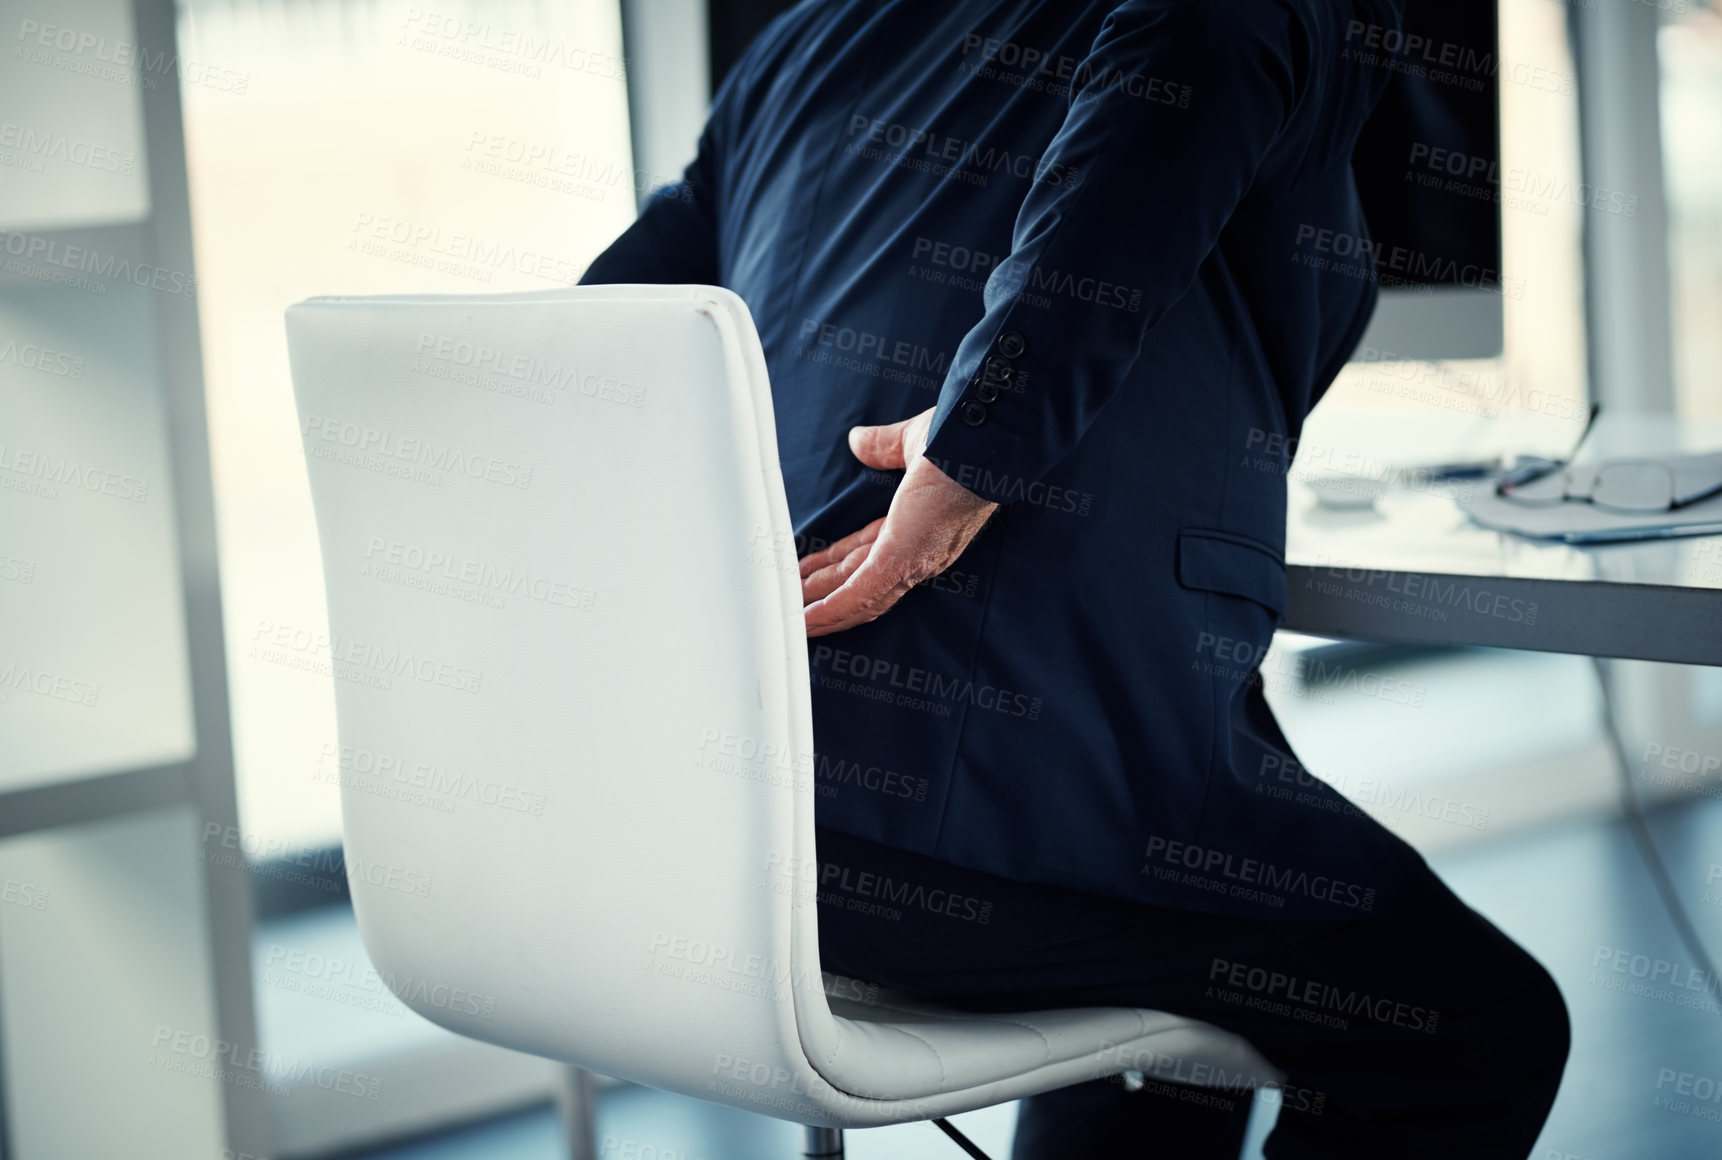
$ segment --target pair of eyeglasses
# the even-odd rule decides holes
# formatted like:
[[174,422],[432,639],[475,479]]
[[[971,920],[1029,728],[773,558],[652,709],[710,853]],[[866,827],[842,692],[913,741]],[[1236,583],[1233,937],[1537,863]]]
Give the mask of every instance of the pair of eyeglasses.
[[1585,427],[1571,453],[1559,460],[1532,458],[1517,463],[1496,482],[1495,494],[1507,501],[1527,506],[1552,506],[1573,501],[1623,513],[1642,514],[1679,510],[1722,492],[1722,482],[1688,496],[1680,496],[1674,471],[1664,462],[1645,459],[1619,459],[1576,467],[1571,464],[1590,436],[1600,411],[1600,404],[1592,404]]

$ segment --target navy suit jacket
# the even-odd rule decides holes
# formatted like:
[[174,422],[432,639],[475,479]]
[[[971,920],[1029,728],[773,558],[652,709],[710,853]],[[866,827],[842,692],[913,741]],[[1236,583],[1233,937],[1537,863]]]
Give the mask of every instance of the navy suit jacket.
[[1355,136],[1388,77],[1365,46],[1399,21],[1400,0],[806,0],[771,24],[725,81],[683,182],[654,196],[583,281],[721,284],[748,302],[768,357],[784,480],[803,555],[884,515],[901,474],[867,469],[846,448],[849,426],[893,422],[936,406],[927,453],[951,478],[1004,506],[953,567],[870,624],[810,641],[819,822],[850,834],[996,874],[1170,906],[1267,917],[1349,919],[1390,909],[1418,856],[1299,765],[1262,698],[1259,664],[1284,605],[1285,474],[1302,420],[1355,346],[1376,302],[1372,274],[1354,260],[1368,238],[1349,167]]

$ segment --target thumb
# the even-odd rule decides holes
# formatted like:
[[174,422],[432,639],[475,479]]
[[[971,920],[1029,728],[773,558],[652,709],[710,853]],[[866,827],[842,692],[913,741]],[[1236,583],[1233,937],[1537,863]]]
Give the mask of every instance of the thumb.
[[913,419],[907,419],[895,423],[877,426],[855,426],[848,431],[848,442],[853,454],[862,462],[871,467],[884,470],[905,468],[906,464],[904,448],[905,431]]

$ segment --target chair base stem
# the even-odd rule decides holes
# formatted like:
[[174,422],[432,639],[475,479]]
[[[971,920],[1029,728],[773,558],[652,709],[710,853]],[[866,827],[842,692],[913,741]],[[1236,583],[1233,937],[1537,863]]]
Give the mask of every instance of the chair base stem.
[[844,1154],[843,1130],[828,1128],[806,1127],[805,1146],[803,1155],[810,1160],[843,1160]]

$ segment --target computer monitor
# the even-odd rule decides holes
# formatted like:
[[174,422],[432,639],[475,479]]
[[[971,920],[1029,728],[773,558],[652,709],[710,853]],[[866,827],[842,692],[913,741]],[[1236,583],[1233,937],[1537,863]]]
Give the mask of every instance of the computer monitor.
[[1503,299],[1514,287],[1501,273],[1501,201],[1505,185],[1500,162],[1499,83],[1501,71],[1497,0],[1407,0],[1403,26],[1395,30],[1348,21],[1345,52],[1392,74],[1386,90],[1359,139],[1352,164],[1375,249],[1381,294],[1376,314],[1360,345],[1359,358],[1447,359],[1495,357],[1503,348]]

